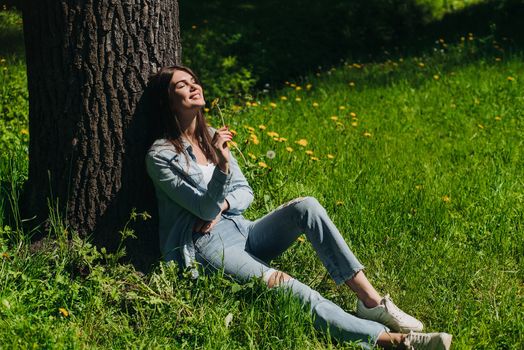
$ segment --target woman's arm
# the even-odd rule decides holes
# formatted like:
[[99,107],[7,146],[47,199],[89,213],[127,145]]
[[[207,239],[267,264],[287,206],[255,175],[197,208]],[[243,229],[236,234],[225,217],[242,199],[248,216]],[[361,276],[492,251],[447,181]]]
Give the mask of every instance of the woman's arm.
[[216,167],[209,183],[207,191],[200,192],[176,162],[175,159],[177,155],[173,150],[164,149],[159,151],[151,150],[146,157],[146,167],[148,173],[156,187],[160,188],[170,198],[176,203],[198,217],[204,220],[211,221],[221,212],[223,203],[226,198],[226,191],[232,178],[232,172],[230,169],[229,174],[224,173],[219,167]]
[[241,170],[236,159],[231,154],[230,159],[230,165],[231,179],[228,192],[225,198],[229,204],[229,208],[226,211],[233,214],[240,214],[247,209],[253,200],[254,195],[252,190]]

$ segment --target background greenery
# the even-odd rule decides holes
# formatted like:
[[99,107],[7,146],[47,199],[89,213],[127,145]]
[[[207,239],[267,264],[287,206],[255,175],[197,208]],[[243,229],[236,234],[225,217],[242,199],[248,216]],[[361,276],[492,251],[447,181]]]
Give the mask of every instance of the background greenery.
[[[454,334],[454,349],[520,349],[524,347],[523,282],[524,237],[522,233],[524,201],[522,180],[524,131],[523,60],[520,31],[508,36],[504,24],[522,9],[515,1],[473,4],[465,1],[418,1],[408,6],[422,6],[425,17],[411,19],[420,29],[420,37],[410,45],[409,39],[395,49],[398,34],[382,35],[376,29],[388,12],[367,19],[374,28],[360,27],[361,35],[338,40],[349,48],[331,53],[337,38],[316,39],[326,27],[311,29],[311,21],[298,25],[293,14],[307,11],[295,1],[272,7],[274,16],[263,16],[267,26],[252,25],[257,16],[236,15],[235,27],[230,23],[240,2],[230,2],[219,8],[213,0],[200,8],[199,18],[208,18],[206,26],[195,20],[189,2],[180,1],[185,58],[202,76],[211,96],[220,96],[227,124],[236,130],[237,157],[257,196],[246,215],[253,219],[296,196],[313,195],[323,204],[361,261],[367,266],[367,274],[381,292],[390,293],[398,305],[422,319],[428,331],[445,331]],[[313,329],[310,318],[292,298],[266,289],[258,280],[241,286],[219,274],[195,280],[179,277],[175,266],[159,263],[146,275],[118,261],[123,251],[111,254],[74,235],[72,241],[58,214],[52,210],[49,237],[37,245],[28,243],[32,232],[22,232],[17,211],[17,197],[27,173],[27,95],[20,15],[13,10],[0,12],[0,330],[1,348],[351,348],[352,344],[340,344]],[[353,311],[356,299],[348,290],[333,285],[308,243],[300,239],[274,264],[317,289],[347,309]],[[290,31],[309,40],[278,42],[256,40],[247,28],[268,28],[267,38],[286,37]],[[352,53],[349,47],[375,35],[381,38],[378,46]],[[245,12],[271,11],[271,6],[249,1]],[[315,8],[319,25],[330,24],[327,9]],[[399,2],[369,2],[369,7],[382,5],[391,11]],[[214,108],[208,112],[212,125],[221,123]],[[147,219],[147,215],[131,212],[130,221]],[[405,27],[385,24],[384,28],[405,33]],[[475,13],[488,16],[483,23],[474,23]],[[286,56],[288,52],[302,52],[300,61]],[[283,18],[289,18],[289,27],[280,27]],[[131,235],[125,226],[122,237]]]

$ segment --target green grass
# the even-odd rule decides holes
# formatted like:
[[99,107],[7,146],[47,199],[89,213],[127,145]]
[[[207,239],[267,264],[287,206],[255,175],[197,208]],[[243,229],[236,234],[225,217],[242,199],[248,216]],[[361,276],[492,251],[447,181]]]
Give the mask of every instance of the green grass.
[[[445,331],[454,334],[454,349],[520,349],[524,347],[523,291],[524,221],[523,146],[524,138],[523,55],[497,49],[491,40],[466,36],[464,42],[454,44],[436,43],[435,50],[419,57],[399,57],[383,62],[346,63],[277,87],[248,101],[225,101],[226,122],[238,132],[235,140],[248,162],[235,152],[257,196],[246,217],[255,218],[296,196],[313,195],[323,204],[361,261],[366,265],[369,278],[381,293],[390,293],[397,304],[422,320],[429,331]],[[219,275],[204,277],[197,281],[178,277],[175,266],[160,264],[146,276],[115,262],[116,258],[78,238],[67,242],[60,218],[53,218],[50,236],[40,247],[30,247],[26,235],[0,215],[0,339],[2,348],[225,348],[351,348],[350,344],[338,344],[313,329],[311,321],[294,300],[268,290],[259,281],[241,286]],[[9,73],[2,81],[2,111],[15,111],[13,115],[2,112],[0,135],[14,141],[1,144],[0,169],[1,188],[0,209],[10,211],[27,172],[27,124],[27,100],[23,62],[13,56],[3,63]],[[308,243],[299,241],[274,264],[314,287],[347,309],[353,311],[356,299],[347,289],[334,287]],[[213,109],[209,116],[213,125],[221,123]],[[228,328],[224,321],[230,312],[233,317]],[[305,147],[297,143],[301,138],[308,141]],[[267,133],[278,132],[278,141]]]

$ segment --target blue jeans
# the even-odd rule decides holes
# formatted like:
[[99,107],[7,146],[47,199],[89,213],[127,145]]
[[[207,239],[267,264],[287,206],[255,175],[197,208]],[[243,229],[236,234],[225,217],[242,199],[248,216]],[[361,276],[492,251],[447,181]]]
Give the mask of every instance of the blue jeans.
[[[225,273],[243,282],[253,277],[261,277],[270,269],[269,262],[284,252],[302,233],[306,235],[323,264],[337,284],[341,284],[350,279],[358,272],[363,269],[363,265],[358,261],[329,217],[324,209],[314,197],[297,198],[281,206],[265,216],[253,222],[239,216],[230,217],[224,216],[212,229],[209,234],[193,233],[198,261],[217,269],[223,269]],[[363,347],[374,345],[380,334],[389,328],[379,323],[362,319],[346,312],[336,304],[324,298],[317,292],[295,279],[280,283],[279,287],[287,289],[305,305],[309,306],[316,327],[324,330],[328,328],[331,334],[339,340],[360,341]]]

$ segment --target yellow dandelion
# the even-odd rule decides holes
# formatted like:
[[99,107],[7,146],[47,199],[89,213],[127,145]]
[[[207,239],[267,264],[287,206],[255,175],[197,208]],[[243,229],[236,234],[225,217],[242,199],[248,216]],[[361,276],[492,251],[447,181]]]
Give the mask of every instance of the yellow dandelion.
[[306,139],[301,139],[295,142],[295,143],[303,147],[307,146],[308,142]]
[[446,195],[445,195],[441,197],[442,201],[446,203],[449,203],[451,200],[450,196]]
[[268,168],[268,166],[264,161],[263,163],[262,161],[257,164],[262,168]]
[[3,64],[7,61],[3,58],[1,59],[0,60],[0,64]]
[[508,76],[507,79],[509,81],[515,81],[515,78],[511,76]]
[[334,159],[335,157],[335,156],[331,154],[327,154],[327,158],[330,159]]
[[252,127],[247,125],[244,125],[244,129],[245,127],[250,133],[251,131],[251,133],[255,131],[256,130]]
[[291,83],[290,85],[291,87],[295,87],[298,86],[294,83]]
[[503,119],[499,116],[496,116],[495,119],[497,121],[499,121]]
[[313,155],[315,153],[311,150],[306,150],[305,153],[309,155]]
[[371,133],[366,131],[366,132],[363,133],[363,136],[366,137],[370,138],[372,135]]
[[338,206],[340,206],[344,204],[344,202],[340,200],[338,200],[334,203]]
[[476,125],[481,129],[484,129],[484,126],[481,124]]
[[281,137],[275,137],[274,140],[278,142],[283,142],[287,141],[287,138]]
[[352,80],[350,83],[349,81],[349,86],[354,87],[355,85],[355,84]]
[[234,146],[232,147],[238,148],[238,146],[237,142],[233,141],[229,141],[228,144]]
[[285,85],[289,85],[291,83],[289,81],[285,81],[284,83]]
[[421,185],[417,185],[414,187],[418,190],[420,190],[424,187]]
[[196,25],[192,25],[191,27],[192,29],[196,29],[198,27]]
[[433,79],[435,80],[439,80],[440,79],[439,75],[435,74],[434,76],[433,74]]
[[337,126],[343,127],[344,125],[342,122],[338,121],[336,123]]
[[229,129],[230,132],[235,136],[238,134],[236,130],[232,129]]
[[237,105],[233,105],[232,108],[233,111],[236,112],[240,111],[242,108],[241,106]]
[[497,57],[495,59],[496,62],[500,62],[502,59],[503,58]]
[[269,131],[268,133],[267,131],[267,135],[271,137],[278,137],[279,135],[279,134],[273,131]]
[[257,157],[252,153],[248,152],[250,153],[247,153],[250,158],[254,160],[256,160]]
[[285,148],[286,151],[291,153],[292,152],[294,151],[293,148],[288,146],[288,147]]
[[426,65],[422,62],[418,63],[418,65],[420,68],[424,68],[425,66]]
[[319,161],[319,158],[314,156],[310,157],[310,159],[314,161]]
[[258,126],[260,128],[258,129],[265,130],[266,128],[266,126],[262,124]]
[[356,118],[356,113],[354,112],[350,112],[350,116],[353,118]]
[[204,112],[207,113],[209,113],[210,109],[206,107],[205,109],[204,107]]
[[25,135],[29,135],[29,133],[27,129],[21,129],[20,132],[20,134]]
[[344,106],[339,106],[339,110],[344,110],[347,108]]
[[251,102],[250,101],[246,101],[245,104],[246,106],[250,107],[251,106]]
[[299,102],[303,100],[299,97],[297,97],[296,96],[295,101]]
[[357,127],[358,126],[358,122],[355,121],[350,124],[354,127]]
[[297,237],[297,241],[301,243],[304,243],[305,242],[305,238],[301,235],[302,236]]
[[307,90],[310,90],[312,88],[312,84],[307,84],[306,87]]
[[338,120],[338,116],[331,116],[330,119],[334,121],[337,121]]
[[250,138],[253,143],[253,144],[257,145],[261,142],[257,139],[259,138],[254,134],[250,134]]
[[302,90],[302,87],[300,86],[296,86],[295,90],[298,91]]
[[273,102],[272,101],[269,105],[273,108],[276,108],[277,106],[277,104]]
[[64,317],[68,317],[69,315],[69,313],[67,309],[61,307],[59,308],[58,309],[59,313]]
[[283,101],[286,101],[288,98],[286,96],[282,96],[279,98]]
[[255,101],[253,102],[251,102],[251,106],[253,107],[257,107],[259,104]]
[[362,65],[357,63],[354,63],[352,66],[358,69],[362,68]]
[[312,105],[312,106],[316,108],[320,105],[316,102],[313,102]]

